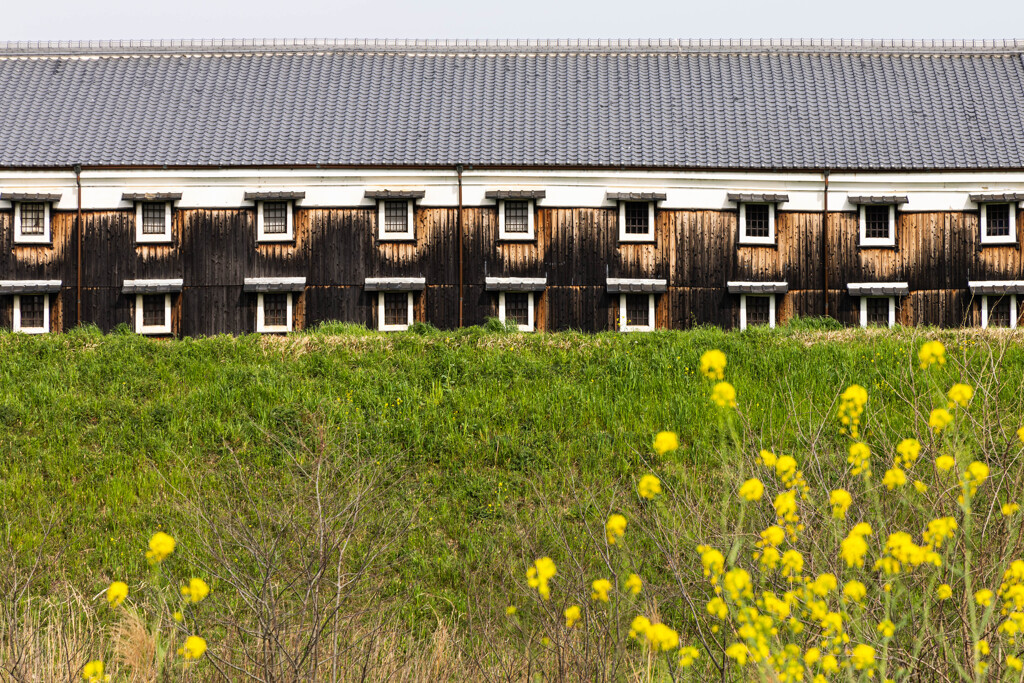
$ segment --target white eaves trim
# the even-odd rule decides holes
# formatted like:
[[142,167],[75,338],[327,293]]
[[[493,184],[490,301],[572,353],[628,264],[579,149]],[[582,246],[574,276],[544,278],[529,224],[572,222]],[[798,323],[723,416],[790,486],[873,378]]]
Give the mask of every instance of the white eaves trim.
[[59,292],[62,285],[62,280],[0,280],[0,295],[18,294],[23,293],[29,294],[52,293]]
[[847,283],[848,291],[851,296],[876,296],[880,297],[885,296],[904,296],[909,294],[909,285],[905,282],[866,282],[864,283]]
[[181,291],[183,287],[183,279],[179,278],[177,279],[161,279],[127,280],[123,281],[122,293],[126,294],[155,293],[176,293]]
[[304,289],[306,281],[306,277],[253,277],[244,279],[244,291],[249,292],[281,292],[300,291]]
[[425,277],[377,277],[373,278],[366,278],[364,282],[364,291],[419,291],[425,289]]
[[764,294],[785,294],[788,290],[788,282],[745,281],[728,281],[727,286],[728,292],[732,294],[751,294],[755,295]]
[[488,291],[539,291],[546,288],[547,277],[485,277],[485,289]]
[[1013,293],[1020,294],[1024,293],[1024,280],[1005,280],[1003,281],[969,281],[968,286],[972,294],[1008,294]]

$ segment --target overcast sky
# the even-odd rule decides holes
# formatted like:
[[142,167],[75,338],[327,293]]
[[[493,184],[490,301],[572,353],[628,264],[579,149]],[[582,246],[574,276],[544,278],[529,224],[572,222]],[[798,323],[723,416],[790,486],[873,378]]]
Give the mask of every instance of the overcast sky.
[[662,38],[755,37],[863,37],[983,38],[1023,36],[1024,3],[1020,0],[992,0],[907,2],[903,0],[860,0],[852,3],[823,0],[735,0],[696,2],[681,0],[488,0],[92,0],[0,0],[0,40],[52,40],[56,39],[256,37],[303,38],[365,38],[658,37]]

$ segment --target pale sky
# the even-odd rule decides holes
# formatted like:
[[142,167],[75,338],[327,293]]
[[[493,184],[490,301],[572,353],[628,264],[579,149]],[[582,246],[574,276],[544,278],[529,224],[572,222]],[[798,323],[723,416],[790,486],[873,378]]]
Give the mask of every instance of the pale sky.
[[1024,36],[1024,3],[1019,0],[993,0],[909,2],[902,0],[859,0],[853,3],[824,0],[733,0],[697,2],[682,0],[489,0],[102,0],[0,0],[0,40],[32,40],[132,38],[581,38],[812,38],[1004,38]]

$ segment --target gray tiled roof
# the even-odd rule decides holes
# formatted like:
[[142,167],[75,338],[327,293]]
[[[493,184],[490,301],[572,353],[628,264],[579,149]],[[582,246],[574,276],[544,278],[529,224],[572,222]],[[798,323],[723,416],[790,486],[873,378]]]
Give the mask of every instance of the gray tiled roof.
[[212,42],[171,41],[150,43],[0,44],[0,167],[93,166],[276,166],[309,165],[440,167],[444,166],[813,169],[1020,169],[1024,164],[1024,42],[795,41],[688,41]]

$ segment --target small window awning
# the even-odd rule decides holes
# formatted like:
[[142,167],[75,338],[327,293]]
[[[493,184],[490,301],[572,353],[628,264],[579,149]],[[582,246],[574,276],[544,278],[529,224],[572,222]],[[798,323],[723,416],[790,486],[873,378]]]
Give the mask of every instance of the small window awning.
[[179,201],[182,197],[182,193],[122,193],[122,201],[133,202],[156,202]]
[[789,202],[788,194],[757,193],[728,193],[727,197],[729,201],[739,203],[780,203]]
[[896,195],[879,195],[877,196],[849,196],[848,200],[851,204],[858,205],[900,205],[908,203],[908,197]]
[[968,285],[972,294],[979,295],[985,295],[1024,294],[1024,280],[1009,280],[1005,281],[969,281]]
[[183,279],[180,278],[176,279],[158,279],[136,280],[124,280],[123,284],[122,293],[127,294],[170,293],[177,293],[181,291],[183,286]]
[[255,278],[244,278],[244,291],[262,293],[277,292],[302,291],[305,287],[306,277],[253,277]]
[[734,294],[771,294],[786,293],[788,290],[788,282],[780,282],[748,281],[729,281],[727,285],[729,293]]
[[63,194],[57,193],[17,193],[5,192],[0,194],[0,200],[15,202],[32,202],[55,203],[61,200]]
[[606,199],[613,201],[663,201],[667,199],[667,194],[654,192],[607,192]]
[[7,280],[5,281],[0,281],[0,295],[21,294],[31,294],[54,293],[59,292],[62,284],[62,280]]
[[485,192],[485,198],[490,199],[542,199],[546,197],[546,190],[491,190]]
[[244,199],[248,201],[281,201],[305,199],[305,191],[262,191],[260,192],[245,192]]
[[902,282],[891,282],[879,283],[848,283],[848,291],[851,296],[904,296],[910,293],[908,283]]
[[1024,193],[996,193],[992,194],[970,194],[969,197],[972,202],[979,203],[1017,202],[1024,201]]
[[364,193],[365,198],[377,200],[402,199],[422,199],[425,195],[425,190],[391,190],[386,189],[382,190],[369,190]]
[[546,277],[485,277],[485,291],[516,291],[520,292],[535,291],[543,291],[546,287]]
[[425,288],[425,277],[381,277],[379,278],[367,278],[364,283],[364,291],[394,291],[399,292],[420,291]]
[[607,278],[607,289],[608,293],[663,293],[667,291],[667,280],[646,278],[637,279],[621,278]]

